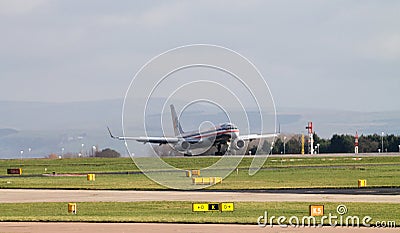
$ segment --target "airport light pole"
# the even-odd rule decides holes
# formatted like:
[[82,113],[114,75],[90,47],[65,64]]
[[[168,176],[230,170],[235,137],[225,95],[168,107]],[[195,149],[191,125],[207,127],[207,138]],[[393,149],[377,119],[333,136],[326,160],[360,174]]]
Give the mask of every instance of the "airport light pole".
[[24,152],[22,149],[20,152],[20,166],[22,166],[22,157]]
[[95,157],[97,150],[96,146],[93,145],[92,148],[92,156]]
[[382,141],[381,139],[382,146],[381,148],[382,154],[384,152],[383,143],[384,132],[382,132],[382,138],[381,136]]
[[80,153],[83,157],[83,152],[84,144],[82,142],[81,147],[81,153]]
[[272,141],[270,148],[270,153],[272,156],[273,153],[274,141]]
[[286,149],[285,145],[286,141],[286,136],[284,136],[283,141],[284,145],[283,143],[284,149],[283,153],[284,152],[283,154],[286,154]]

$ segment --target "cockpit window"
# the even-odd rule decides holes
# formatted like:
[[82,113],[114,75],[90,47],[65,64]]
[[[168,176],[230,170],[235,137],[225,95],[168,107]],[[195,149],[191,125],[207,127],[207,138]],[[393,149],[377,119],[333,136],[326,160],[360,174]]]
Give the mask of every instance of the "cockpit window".
[[230,123],[224,123],[226,124],[222,124],[221,127],[221,128],[225,129],[229,129],[227,130],[232,129],[236,129],[238,128],[234,125]]

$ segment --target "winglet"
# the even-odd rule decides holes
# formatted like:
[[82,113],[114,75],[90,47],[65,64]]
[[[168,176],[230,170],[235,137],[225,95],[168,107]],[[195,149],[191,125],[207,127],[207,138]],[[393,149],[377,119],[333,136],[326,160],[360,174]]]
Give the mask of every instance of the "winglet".
[[109,127],[107,125],[107,128],[111,138],[116,139],[116,138],[112,133]]

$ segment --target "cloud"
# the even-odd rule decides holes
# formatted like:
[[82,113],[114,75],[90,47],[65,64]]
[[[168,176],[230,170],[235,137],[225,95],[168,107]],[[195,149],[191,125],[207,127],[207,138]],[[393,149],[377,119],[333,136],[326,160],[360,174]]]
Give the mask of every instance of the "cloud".
[[39,7],[44,5],[49,1],[45,0],[31,0],[27,1],[23,0],[1,0],[0,3],[0,16],[18,16],[30,13]]
[[144,28],[149,27],[166,27],[170,24],[178,21],[183,20],[187,17],[187,5],[183,2],[170,2],[166,4],[145,7],[142,11],[135,14],[131,12],[114,12],[110,14],[100,15],[99,20],[100,23],[106,26],[125,26],[130,25],[139,26]]
[[371,59],[378,60],[382,59],[383,60],[395,61],[400,59],[400,34],[392,33],[394,34],[383,35],[379,35],[374,38],[370,38],[359,46],[359,51],[360,49],[361,54]]
[[[371,95],[378,83],[378,78],[393,82],[382,82],[382,99],[400,99],[394,79],[399,80],[400,36],[398,29],[400,1],[322,1],[312,0],[290,1],[281,0],[271,1],[150,1],[108,1],[98,0],[76,1],[64,0],[56,1],[36,0],[28,1],[16,0],[0,1],[0,30],[2,34],[0,41],[0,99],[67,101],[73,96],[75,101],[119,97],[134,74],[143,64],[158,54],[174,47],[195,43],[207,43],[221,45],[237,51],[250,59],[263,73],[270,85],[272,93],[277,95],[276,101],[283,105],[306,105],[311,99],[315,104],[341,108],[352,108],[357,104],[347,100],[355,88],[355,84],[364,86],[360,94],[370,106],[378,106],[377,94]],[[29,82],[23,90],[18,87],[21,82]],[[94,82],[97,91],[92,93],[88,91],[93,89]]]

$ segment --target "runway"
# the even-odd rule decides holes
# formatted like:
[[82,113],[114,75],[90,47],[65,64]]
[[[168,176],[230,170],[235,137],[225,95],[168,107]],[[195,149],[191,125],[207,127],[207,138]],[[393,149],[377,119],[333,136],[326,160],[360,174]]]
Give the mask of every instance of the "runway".
[[308,154],[304,155],[300,154],[278,154],[268,155],[269,158],[323,158],[330,157],[334,158],[343,157],[352,157],[356,158],[371,157],[379,157],[383,156],[388,157],[400,157],[400,153],[398,152],[395,152],[391,153],[383,153],[385,154],[379,153],[362,153],[356,154],[352,153],[348,153],[320,154],[314,154],[312,155]]
[[373,195],[359,194],[355,195],[351,194],[319,194],[311,193],[307,194],[303,193],[271,193],[249,192],[233,192],[175,191],[112,191],[90,190],[70,190],[14,189],[0,189],[0,202],[5,203],[18,203],[41,202],[130,202],[153,201],[203,201],[207,202],[211,201],[218,202],[299,202],[348,202],[393,203],[400,203],[399,195]]
[[272,193],[279,193],[286,194],[284,193],[311,194],[342,194],[359,195],[363,194],[370,195],[400,195],[400,188],[397,187],[393,188],[377,187],[379,188],[307,188],[285,189],[274,189],[258,190],[254,190],[250,192]]
[[292,227],[282,228],[278,226],[261,228],[261,227],[254,225],[213,224],[170,224],[148,223],[23,223],[25,222],[11,223],[0,223],[0,232],[9,233],[16,233],[37,232],[44,233],[63,232],[88,233],[129,232],[146,232],[153,233],[157,232],[174,233],[188,232],[205,233],[214,233],[237,232],[252,233],[271,232],[276,233],[280,232],[284,233],[289,232],[309,232],[314,233],[327,232],[325,233],[338,232],[358,233],[367,232],[398,232],[398,229],[394,228],[373,228],[341,227]]

